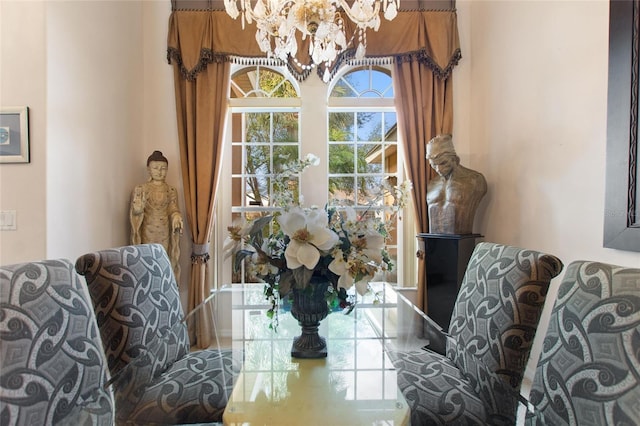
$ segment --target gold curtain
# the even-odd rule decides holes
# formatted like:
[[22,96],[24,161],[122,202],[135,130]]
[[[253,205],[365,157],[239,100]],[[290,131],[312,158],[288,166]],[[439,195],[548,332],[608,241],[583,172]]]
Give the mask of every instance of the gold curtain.
[[[177,10],[171,13],[169,25],[168,48],[169,60],[179,67],[185,79],[193,80],[209,63],[229,61],[231,57],[264,58],[265,54],[259,48],[255,39],[255,24],[246,24],[243,31],[240,19],[234,20],[223,11],[201,10]],[[441,79],[446,79],[460,58],[459,40],[457,29],[457,17],[455,11],[400,11],[393,21],[382,20],[379,31],[367,31],[367,58],[392,56],[406,60],[416,60],[428,67]],[[298,48],[297,61],[291,60],[286,64],[294,76],[300,80],[306,79],[310,74],[311,59],[308,52],[309,38],[305,40],[298,39]],[[354,58],[355,48],[349,48],[342,53],[329,70],[332,74],[346,61]],[[347,39],[351,38],[356,26],[348,19],[344,18]],[[324,73],[324,69],[321,65],[316,71],[321,77]]]
[[[188,292],[188,311],[194,310],[210,293],[208,260],[209,256],[209,243],[214,215],[215,195],[218,184],[221,166],[225,124],[227,112],[227,99],[230,63],[223,61],[210,63],[198,69],[198,78],[184,78],[181,67],[182,61],[177,61],[174,65],[174,79],[178,134],[183,184],[187,217],[192,235],[191,271]],[[202,40],[186,39],[189,35],[204,35],[211,34],[207,20],[197,20],[190,23],[196,31],[179,33],[182,38],[182,57],[190,58],[190,50],[198,47]],[[211,342],[213,319],[206,315],[207,310],[203,310],[203,314],[196,317],[195,343],[200,347],[208,347]],[[170,34],[169,44],[172,45],[171,35],[179,35],[175,32]]]
[[[395,68],[394,86],[396,93],[396,106],[398,117],[398,127],[405,152],[407,176],[413,183],[413,199],[415,207],[416,227],[419,233],[425,233],[429,231],[428,211],[426,201],[427,187],[432,171],[426,160],[426,142],[440,133],[451,133],[453,124],[452,85],[452,77],[445,79],[438,78],[431,69],[416,61],[396,61]],[[418,283],[426,283],[426,271],[424,254],[418,256]],[[416,304],[421,310],[426,310],[425,295],[426,286],[419,284]]]
[[[226,115],[229,78],[229,63],[233,57],[264,57],[255,40],[255,27],[249,24],[244,31],[239,20],[235,21],[222,11],[200,10],[174,10],[170,16],[168,36],[168,61],[173,65],[181,162],[187,216],[193,235],[192,266],[189,291],[189,311],[208,296],[208,239],[213,221],[215,196],[220,168]],[[394,57],[398,74],[396,88],[398,96],[399,129],[405,139],[405,149],[414,164],[408,164],[409,177],[413,182],[420,232],[428,230],[425,204],[427,169],[423,145],[437,132],[451,130],[452,119],[450,73],[460,58],[456,11],[401,11],[393,21],[383,21],[378,32],[368,31],[367,57]],[[311,69],[297,64],[310,64],[306,41],[299,40],[297,63],[292,60],[286,64],[296,79],[303,80],[309,76]],[[354,48],[343,53],[329,70],[318,67],[317,73],[322,76],[326,72],[333,74],[343,62],[354,57]],[[208,345],[208,319],[200,318],[202,333],[197,336],[199,346]],[[345,18],[347,40],[353,31],[353,25]]]

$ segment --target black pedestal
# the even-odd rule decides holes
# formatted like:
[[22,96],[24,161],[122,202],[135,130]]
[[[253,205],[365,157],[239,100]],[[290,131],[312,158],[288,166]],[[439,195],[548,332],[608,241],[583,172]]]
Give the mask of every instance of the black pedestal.
[[427,314],[441,326],[444,330],[448,330],[451,316],[457,295],[468,263],[476,244],[475,240],[483,236],[479,234],[438,234],[424,233],[416,235],[418,239],[424,242],[424,247],[426,267],[426,288],[425,293]]

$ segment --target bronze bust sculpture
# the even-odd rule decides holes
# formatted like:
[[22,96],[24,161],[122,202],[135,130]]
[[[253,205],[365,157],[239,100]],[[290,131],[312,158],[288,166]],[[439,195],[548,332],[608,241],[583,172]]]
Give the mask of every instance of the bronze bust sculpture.
[[487,191],[487,184],[483,175],[460,165],[460,160],[454,149],[451,134],[437,135],[426,144],[427,152],[426,157],[432,167],[438,175],[429,182],[427,189],[427,201],[429,221],[429,232],[440,234],[471,234],[476,210]]

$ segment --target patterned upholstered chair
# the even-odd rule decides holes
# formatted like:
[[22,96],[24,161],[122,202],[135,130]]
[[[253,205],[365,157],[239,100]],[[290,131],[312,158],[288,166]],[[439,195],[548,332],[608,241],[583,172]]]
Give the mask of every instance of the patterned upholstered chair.
[[85,277],[92,299],[110,370],[113,376],[116,402],[116,417],[119,423],[134,424],[164,424],[213,422],[220,421],[236,376],[241,366],[241,361],[228,350],[213,349],[190,351],[189,339],[177,286],[166,251],[160,244],[145,244],[104,250],[83,255],[76,262],[76,270]]
[[483,242],[477,245],[470,259],[452,314],[449,331],[436,346],[445,349],[445,354],[430,349],[395,354],[394,361],[398,374],[398,385],[411,408],[411,425],[462,425],[515,424],[521,383],[550,282],[561,270],[563,266],[560,260],[554,256],[534,251]]
[[527,424],[554,425],[640,425],[640,270],[587,261],[575,261],[568,266],[560,286],[536,371],[529,401],[534,405],[537,416],[527,417]]
[[75,425],[85,424],[111,426],[114,418],[114,403],[112,393],[104,387],[108,379],[106,361],[90,299],[86,288],[68,260],[49,260],[0,267],[0,425],[50,425],[54,424]]

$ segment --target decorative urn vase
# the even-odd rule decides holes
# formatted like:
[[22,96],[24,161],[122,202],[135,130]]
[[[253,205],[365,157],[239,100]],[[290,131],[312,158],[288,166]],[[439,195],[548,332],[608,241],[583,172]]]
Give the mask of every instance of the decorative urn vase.
[[294,338],[291,352],[291,356],[295,358],[323,358],[327,357],[327,351],[326,340],[318,334],[318,329],[321,321],[328,316],[329,311],[325,296],[329,283],[327,279],[312,277],[309,285],[304,289],[293,289],[293,296],[291,309],[291,313],[301,326],[302,334]]

